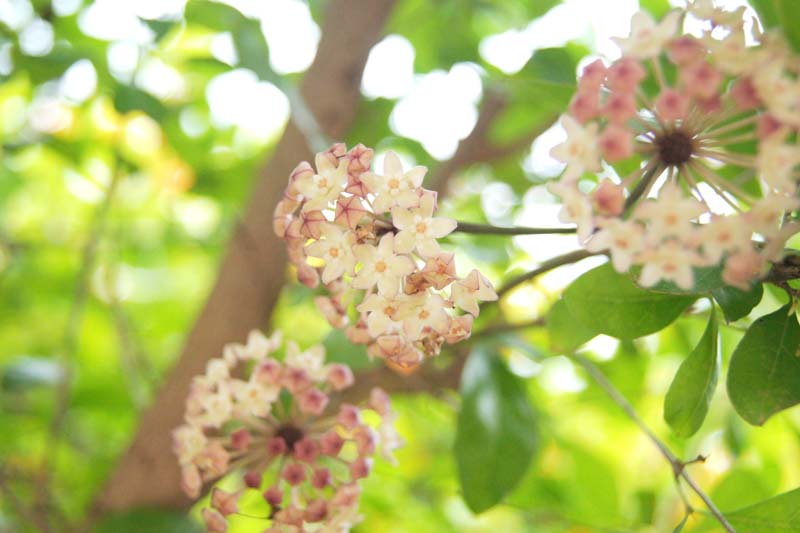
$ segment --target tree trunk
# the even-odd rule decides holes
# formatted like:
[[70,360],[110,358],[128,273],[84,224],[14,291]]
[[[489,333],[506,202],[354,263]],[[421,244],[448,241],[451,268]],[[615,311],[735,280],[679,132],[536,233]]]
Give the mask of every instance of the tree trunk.
[[[154,402],[144,413],[131,446],[123,456],[96,501],[97,512],[118,511],[142,506],[184,508],[191,503],[180,490],[179,469],[171,448],[171,430],[181,423],[185,401],[192,377],[203,372],[208,359],[220,355],[224,344],[234,341],[243,341],[250,330],[265,326],[279,295],[285,274],[285,245],[272,233],[272,212],[286,185],[289,173],[299,161],[313,157],[308,143],[291,121],[275,149],[274,155],[262,172],[241,222],[235,228],[214,287],[189,336],[180,357]],[[335,139],[342,138],[353,121],[359,103],[361,78],[369,51],[379,38],[394,0],[332,0],[325,16],[317,57],[304,77],[301,92],[325,135]]]

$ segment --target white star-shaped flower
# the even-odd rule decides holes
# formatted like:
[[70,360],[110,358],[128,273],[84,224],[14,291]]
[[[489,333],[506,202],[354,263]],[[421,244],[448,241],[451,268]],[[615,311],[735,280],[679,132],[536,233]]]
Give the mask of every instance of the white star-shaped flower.
[[365,172],[360,179],[374,196],[372,203],[374,211],[379,214],[386,212],[397,206],[404,208],[416,207],[419,202],[418,190],[421,185],[427,169],[423,166],[416,166],[403,173],[402,164],[397,154],[389,150],[385,155],[384,162],[384,176],[378,175],[372,172]]

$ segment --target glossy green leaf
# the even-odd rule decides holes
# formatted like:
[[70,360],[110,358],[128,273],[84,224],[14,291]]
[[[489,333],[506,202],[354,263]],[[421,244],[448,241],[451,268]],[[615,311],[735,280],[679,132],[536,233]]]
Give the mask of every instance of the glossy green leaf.
[[800,327],[795,314],[788,305],[768,315],[761,317],[752,324],[732,354],[729,367],[727,382],[728,395],[736,411],[748,422],[755,425],[761,425],[771,416],[800,402],[800,357],[796,356],[800,342]]
[[570,353],[589,340],[597,335],[596,331],[580,322],[575,320],[569,311],[567,305],[563,299],[559,299],[551,308],[547,315],[547,325],[551,350],[556,353]]
[[738,533],[800,533],[800,488],[791,491],[733,512],[725,513],[725,516]]
[[760,302],[763,295],[763,284],[757,283],[749,291],[744,291],[735,287],[725,286],[712,291],[713,297],[723,311],[726,321],[731,322],[742,318],[748,315],[756,305]]
[[726,286],[722,278],[722,267],[718,265],[706,267],[693,267],[694,287],[688,290],[679,287],[670,281],[661,281],[648,289],[653,291],[678,294],[703,294]]
[[718,347],[718,327],[716,315],[712,312],[706,330],[695,348],[681,365],[665,397],[664,410],[664,418],[677,435],[686,438],[697,432],[704,421],[717,384],[720,366],[720,359]]
[[611,265],[607,263],[585,273],[571,284],[564,293],[564,299],[572,316],[590,329],[622,339],[632,339],[659,331],[675,320],[697,297],[692,295],[678,295],[658,293],[645,290],[635,285],[629,276],[617,273]]
[[464,500],[473,512],[483,512],[502,500],[505,495],[519,483],[530,463],[537,444],[536,419],[523,383],[509,371],[504,362],[495,353],[490,353],[486,347],[478,347],[470,355],[463,372],[461,382],[462,407],[459,413],[454,451]]
[[783,32],[787,40],[796,51],[800,51],[800,25],[797,24],[797,4],[796,0],[751,0],[751,4],[758,14],[761,21],[765,28],[769,29],[778,28]]

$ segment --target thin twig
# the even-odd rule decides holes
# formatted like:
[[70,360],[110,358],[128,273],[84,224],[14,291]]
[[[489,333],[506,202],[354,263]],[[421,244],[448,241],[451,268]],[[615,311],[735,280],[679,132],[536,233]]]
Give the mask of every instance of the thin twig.
[[514,226],[510,227],[503,227],[465,222],[457,221],[457,228],[453,231],[468,234],[497,235],[529,235],[552,234],[576,234],[576,228],[542,228]]
[[575,263],[585,258],[593,256],[598,254],[581,249],[558,256],[543,262],[540,266],[533,270],[525,273],[513,278],[509,281],[497,291],[498,296],[502,296],[519,285],[549,271],[564,265]]
[[[631,405],[625,398],[593,363],[581,355],[573,355],[570,357],[583,367],[589,375],[604,391],[626,414],[640,429],[657,448],[665,459],[669,462],[676,478],[682,478],[701,499],[712,514],[728,533],[735,533],[735,530],[716,506],[685,470],[686,463],[676,457],[664,442],[660,440],[638,415]],[[689,462],[696,462],[696,459]]]
[[34,509],[29,509],[23,501],[18,497],[16,493],[6,482],[5,472],[0,471],[0,492],[3,496],[5,501],[9,503],[19,518],[29,525],[44,533],[50,532],[50,528],[45,517],[36,512]]
[[50,423],[48,445],[42,457],[40,468],[41,479],[40,486],[46,490],[51,474],[51,460],[57,455],[57,451],[62,435],[70,400],[73,376],[72,366],[77,352],[79,332],[86,302],[88,298],[90,277],[95,268],[97,252],[120,176],[119,172],[115,172],[108,186],[105,197],[94,213],[87,240],[83,248],[80,269],[76,278],[73,298],[64,333],[60,355],[61,371],[55,393],[54,413]]

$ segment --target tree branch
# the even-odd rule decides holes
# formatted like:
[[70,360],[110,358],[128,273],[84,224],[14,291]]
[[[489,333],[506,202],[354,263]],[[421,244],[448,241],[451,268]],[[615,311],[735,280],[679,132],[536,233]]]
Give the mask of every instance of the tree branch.
[[538,127],[514,140],[502,145],[497,145],[490,140],[490,130],[496,119],[505,108],[507,104],[507,99],[499,90],[490,88],[486,92],[480,109],[477,121],[471,133],[465,138],[461,140],[453,156],[435,169],[428,178],[425,187],[438,192],[443,192],[449,179],[465,167],[475,163],[496,161],[512,156],[529,147],[534,140],[551,126],[558,117],[554,116],[550,119],[546,120]]
[[[95,507],[98,512],[120,510],[143,506],[185,508],[191,501],[181,493],[179,468],[171,449],[171,430],[180,424],[191,379],[201,372],[209,359],[219,355],[225,343],[244,338],[251,329],[265,327],[280,292],[285,276],[285,245],[272,233],[272,214],[274,206],[281,197],[288,176],[298,161],[312,159],[309,143],[292,120],[287,126],[255,188],[248,206],[233,234],[226,254],[221,263],[216,283],[186,341],[182,352],[155,401],[142,415],[139,428],[130,447],[98,496]],[[301,93],[323,133],[331,138],[342,138],[354,119],[360,95],[361,76],[370,49],[377,42],[393,5],[393,0],[362,2],[358,0],[332,0],[328,6],[316,58],[304,77]]]
[[677,458],[663,441],[659,439],[638,415],[634,409],[624,397],[592,362],[580,355],[572,355],[571,358],[583,367],[589,375],[641,430],[656,447],[662,455],[670,464],[676,478],[682,478],[689,486],[702,500],[711,513],[727,532],[735,533],[734,529],[721,512],[712,501],[685,470],[686,463]]
[[567,227],[565,228],[540,228],[513,226],[511,227],[504,227],[464,222],[458,221],[457,226],[454,232],[470,234],[497,235],[504,235],[508,236],[521,235],[561,234],[576,234],[576,228]]
[[517,286],[549,271],[564,265],[575,263],[581,260],[599,254],[580,249],[560,256],[555,257],[541,263],[541,265],[533,270],[522,274],[510,280],[497,291],[497,295],[501,297]]

